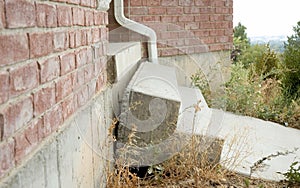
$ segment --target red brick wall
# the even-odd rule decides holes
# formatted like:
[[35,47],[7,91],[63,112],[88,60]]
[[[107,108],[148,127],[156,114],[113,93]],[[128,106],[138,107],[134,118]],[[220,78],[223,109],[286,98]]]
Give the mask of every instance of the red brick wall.
[[[202,53],[200,52],[227,50],[231,49],[232,45],[233,25],[232,26],[233,0],[124,0],[125,7],[125,13],[127,17],[140,23],[147,25],[156,31],[158,39],[158,48],[160,56],[169,56],[181,54]],[[109,27],[111,31],[118,27],[113,17],[113,12],[112,8],[109,12]]]
[[106,26],[108,22],[107,12],[97,10],[97,0],[54,0],[50,1],[38,0],[0,0],[0,179],[38,147],[39,143],[58,130],[66,120],[98,92],[102,89],[106,82],[106,54],[108,39],[108,34]]

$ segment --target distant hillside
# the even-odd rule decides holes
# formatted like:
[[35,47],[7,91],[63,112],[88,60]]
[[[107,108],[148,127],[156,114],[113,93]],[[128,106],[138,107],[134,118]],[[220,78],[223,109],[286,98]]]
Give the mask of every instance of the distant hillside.
[[257,36],[255,37],[250,37],[250,40],[251,44],[265,44],[269,43],[270,44],[270,48],[279,53],[282,53],[284,50],[284,42],[288,41],[286,36]]

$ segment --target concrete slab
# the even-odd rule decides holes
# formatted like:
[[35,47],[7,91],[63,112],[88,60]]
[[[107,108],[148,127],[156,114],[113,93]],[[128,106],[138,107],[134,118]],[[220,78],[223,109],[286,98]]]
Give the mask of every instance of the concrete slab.
[[220,127],[209,127],[212,129],[217,129],[216,136],[223,138],[225,141],[221,158],[223,165],[229,169],[253,177],[278,181],[285,178],[277,172],[286,173],[293,161],[300,161],[300,130],[290,128],[271,122],[249,117],[236,115],[226,112],[221,112],[218,110],[213,110],[224,114],[224,117]]
[[177,125],[177,130],[183,132],[187,133],[192,134],[204,135],[210,122],[212,114],[211,110],[208,106],[200,90],[195,88],[181,87],[179,87],[179,91],[181,96],[181,101],[182,101],[180,110],[180,114],[179,119]]

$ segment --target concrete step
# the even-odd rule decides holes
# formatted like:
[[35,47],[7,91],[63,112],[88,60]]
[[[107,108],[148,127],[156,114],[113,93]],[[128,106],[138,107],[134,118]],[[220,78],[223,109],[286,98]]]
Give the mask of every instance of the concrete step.
[[136,71],[140,61],[142,57],[141,52],[141,46],[140,42],[123,42],[121,43],[109,43],[108,48],[108,60],[107,64],[108,76],[108,82],[112,84],[113,100],[113,109],[115,116],[119,116],[120,112],[120,108],[125,89],[129,83],[129,82]]
[[[178,86],[175,69],[171,67],[145,62],[140,64],[140,66],[131,80],[124,94],[121,110],[120,119],[120,123],[117,129],[117,141],[116,153],[118,157],[124,157],[126,161],[135,166],[144,165],[156,164],[165,160],[186,148],[190,143],[194,134],[197,133],[196,138],[200,153],[208,153],[209,162],[215,163],[219,161],[222,148],[223,140],[212,137],[208,137],[200,132],[209,126],[210,120],[211,112],[202,94],[198,89]],[[127,147],[129,145],[135,147]]]
[[177,120],[180,110],[181,99],[176,78],[176,74],[173,68],[147,62],[143,62],[140,66],[131,80],[126,90],[123,98],[120,119],[120,124],[118,130],[118,140],[126,144],[128,141],[128,137],[134,130],[136,138],[136,144],[141,147],[146,147],[146,146],[159,143],[168,138],[176,130]]

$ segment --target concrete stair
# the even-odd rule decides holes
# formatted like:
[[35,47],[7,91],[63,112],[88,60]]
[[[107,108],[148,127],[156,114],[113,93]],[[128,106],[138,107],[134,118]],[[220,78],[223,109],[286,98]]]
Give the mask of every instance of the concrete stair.
[[[208,106],[202,94],[198,89],[181,86],[178,86],[175,68],[147,62],[142,62],[130,81],[123,94],[123,96],[119,119],[120,123],[117,129],[117,134],[118,140],[116,150],[117,156],[133,166],[145,166],[160,163],[177,153],[183,150],[190,142],[193,135],[198,135],[202,143],[198,150],[211,148],[212,144],[215,145],[222,142],[216,142],[217,138],[212,137],[206,138],[205,132],[200,132],[207,128],[210,122],[211,110]],[[220,159],[222,144],[217,147],[218,151],[214,152],[210,151],[210,158],[215,162]]]

